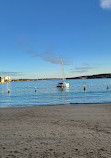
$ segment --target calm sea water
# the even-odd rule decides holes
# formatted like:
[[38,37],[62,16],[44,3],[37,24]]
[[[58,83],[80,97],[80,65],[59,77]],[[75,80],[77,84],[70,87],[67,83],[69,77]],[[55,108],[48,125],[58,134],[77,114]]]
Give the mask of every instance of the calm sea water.
[[[57,82],[60,82],[56,80],[36,81],[24,81],[18,82],[4,83],[0,84],[0,107],[27,106],[31,106],[48,105],[61,104],[80,103],[106,103],[111,102],[111,79],[79,79],[75,80],[69,80],[65,81],[70,84],[70,88],[61,89],[56,87]],[[84,93],[83,87],[84,89],[84,85],[86,85],[86,90]],[[35,86],[37,90],[35,94]],[[10,93],[8,93],[8,89],[10,89]],[[107,84],[109,87],[109,89],[107,89]]]

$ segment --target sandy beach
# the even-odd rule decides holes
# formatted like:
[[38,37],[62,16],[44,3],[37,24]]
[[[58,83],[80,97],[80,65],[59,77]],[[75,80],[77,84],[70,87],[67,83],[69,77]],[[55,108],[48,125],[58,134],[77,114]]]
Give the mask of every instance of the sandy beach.
[[110,158],[111,156],[111,103],[107,104],[100,104],[68,105],[50,106],[28,107],[4,108],[0,108],[0,158]]

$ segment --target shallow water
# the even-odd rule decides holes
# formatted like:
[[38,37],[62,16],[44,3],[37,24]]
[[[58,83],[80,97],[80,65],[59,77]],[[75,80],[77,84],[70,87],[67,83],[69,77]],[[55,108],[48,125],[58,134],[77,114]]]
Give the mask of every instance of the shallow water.
[[[107,103],[111,102],[111,79],[76,79],[74,80],[66,80],[70,85],[70,87],[68,88],[61,89],[56,87],[57,82],[59,82],[58,80],[54,80],[36,81],[23,81],[19,82],[4,83],[0,84],[0,107],[27,106],[31,106],[48,105],[61,104],[80,103]],[[84,93],[84,84],[86,86],[86,90]],[[35,94],[35,86],[37,90]],[[10,89],[10,93],[8,93],[8,89]],[[109,87],[109,89],[107,89],[107,84]]]

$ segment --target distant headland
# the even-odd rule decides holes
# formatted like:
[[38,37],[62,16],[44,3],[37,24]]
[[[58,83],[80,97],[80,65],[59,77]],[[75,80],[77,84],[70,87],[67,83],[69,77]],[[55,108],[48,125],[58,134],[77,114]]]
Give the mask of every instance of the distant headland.
[[[5,76],[7,77],[0,76],[0,83],[12,82],[17,81],[32,81],[45,80],[58,80],[62,78],[48,78],[34,79],[13,79],[11,80],[10,76]],[[104,74],[100,74],[92,75],[84,76],[74,77],[66,78],[67,80],[70,79],[92,79],[105,78],[111,78],[111,73],[108,73]]]
[[84,76],[75,77],[67,78],[68,79],[91,79],[104,78],[111,78],[111,73],[107,73],[105,74],[98,74],[94,75]]
[[[83,76],[75,77],[65,78],[68,79],[91,79],[104,78],[111,78],[111,73],[107,73],[105,74],[99,74],[95,75]],[[40,79],[14,79],[11,81],[32,81],[45,80],[57,80],[62,78],[42,78]]]

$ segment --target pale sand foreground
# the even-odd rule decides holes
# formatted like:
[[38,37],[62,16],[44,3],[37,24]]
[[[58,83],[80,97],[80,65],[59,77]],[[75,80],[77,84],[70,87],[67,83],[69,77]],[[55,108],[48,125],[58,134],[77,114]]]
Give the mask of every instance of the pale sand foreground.
[[36,107],[14,108],[0,108],[0,158],[60,158],[111,158],[111,104],[87,104],[85,105],[49,106]]

